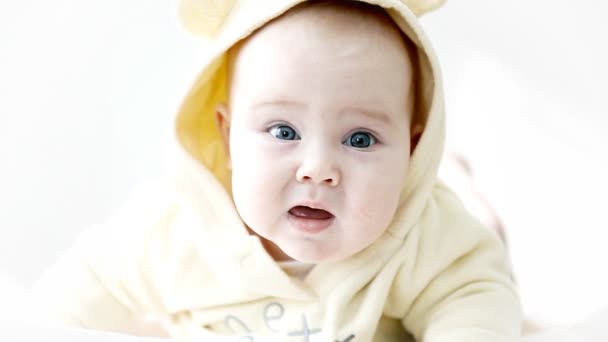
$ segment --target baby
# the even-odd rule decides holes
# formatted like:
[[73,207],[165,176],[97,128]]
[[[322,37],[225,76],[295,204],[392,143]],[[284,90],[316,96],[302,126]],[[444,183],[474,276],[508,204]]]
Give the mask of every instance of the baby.
[[176,128],[181,156],[168,183],[156,183],[135,197],[103,225],[85,231],[68,253],[42,277],[33,292],[43,317],[75,326],[116,331],[134,331],[128,326],[149,317],[160,320],[168,336],[206,340],[228,335],[230,341],[423,341],[428,342],[513,341],[520,335],[521,307],[501,239],[469,215],[456,197],[436,177],[444,141],[444,116],[442,82],[437,62],[415,16],[440,6],[439,1],[401,0],[353,1],[243,0],[234,2],[193,0],[182,3],[183,22],[190,31],[209,38],[209,57],[179,111]]

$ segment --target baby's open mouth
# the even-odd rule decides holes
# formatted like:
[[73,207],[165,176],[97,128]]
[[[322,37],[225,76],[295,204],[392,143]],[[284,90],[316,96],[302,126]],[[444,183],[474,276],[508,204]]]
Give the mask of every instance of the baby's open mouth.
[[325,220],[330,219],[334,217],[334,215],[326,210],[313,208],[306,206],[295,206],[289,210],[289,214],[299,218],[314,220]]
[[307,206],[295,206],[288,211],[288,219],[297,230],[306,234],[316,234],[326,230],[333,224],[335,218],[333,214],[323,209],[314,208]]

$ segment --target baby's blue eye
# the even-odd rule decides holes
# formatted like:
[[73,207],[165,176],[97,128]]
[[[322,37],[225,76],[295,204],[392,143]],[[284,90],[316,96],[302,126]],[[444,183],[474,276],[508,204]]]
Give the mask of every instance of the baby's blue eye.
[[279,139],[284,140],[297,140],[301,138],[297,135],[297,134],[294,129],[288,126],[284,125],[275,125],[270,128],[269,131],[273,136]]
[[370,147],[376,143],[375,137],[369,133],[365,132],[356,132],[348,137],[344,142],[346,145],[361,149]]

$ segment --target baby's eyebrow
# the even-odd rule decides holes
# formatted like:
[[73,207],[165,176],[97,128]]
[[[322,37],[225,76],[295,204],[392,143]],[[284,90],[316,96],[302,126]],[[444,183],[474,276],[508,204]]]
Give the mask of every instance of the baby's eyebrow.
[[257,109],[261,107],[272,106],[281,106],[294,107],[305,108],[306,106],[304,103],[296,101],[284,99],[279,99],[275,100],[268,100],[262,101],[255,103],[252,107],[253,109]]
[[[338,114],[340,119],[344,117],[349,115],[356,114],[364,116],[370,118],[374,120],[380,121],[385,124],[391,124],[391,120],[389,115],[381,111],[373,110],[361,107],[354,106],[350,106],[342,109]],[[286,99],[278,99],[274,100],[266,100],[258,102],[252,105],[251,109],[257,109],[269,106],[289,107],[293,107],[301,109],[306,109],[307,105],[302,102]]]
[[340,116],[344,116],[353,114],[353,113],[368,117],[375,120],[382,121],[383,123],[390,124],[391,122],[390,116],[382,111],[370,110],[366,108],[356,107],[348,107],[341,110]]

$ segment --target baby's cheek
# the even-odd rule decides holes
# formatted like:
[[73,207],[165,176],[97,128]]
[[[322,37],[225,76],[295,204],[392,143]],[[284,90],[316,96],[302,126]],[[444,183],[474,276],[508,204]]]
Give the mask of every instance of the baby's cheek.
[[270,208],[270,200],[276,197],[275,191],[277,175],[275,174],[272,161],[267,159],[263,154],[258,154],[255,150],[251,150],[246,153],[238,154],[233,160],[233,192],[236,204],[240,214],[245,218],[249,218],[256,221],[263,219],[263,213],[268,212],[263,208]]
[[263,155],[258,155],[254,149],[241,149],[233,155],[232,162],[233,186],[243,187],[247,189],[250,189],[254,187],[259,187],[261,182],[263,182],[268,166],[265,165],[266,161],[262,159]]
[[[383,205],[382,198],[373,198],[374,202],[370,197],[370,201],[360,201],[353,207],[353,214],[350,221],[347,225],[348,229],[348,235],[347,239],[351,241],[350,246],[356,246],[357,251],[364,248],[375,242],[387,229],[392,219],[394,213],[390,210],[387,210],[387,206]],[[371,195],[374,197],[377,195]]]
[[398,185],[388,182],[384,179],[378,182],[365,184],[354,194],[353,202],[353,208],[358,219],[367,224],[373,226],[387,226],[390,222],[395,213],[397,207],[399,192]]
[[380,192],[376,191],[371,185],[369,188],[362,189],[354,193],[351,201],[352,209],[358,220],[362,220],[366,222],[372,222],[378,218],[382,211],[381,208],[383,205],[383,199]]
[[[277,166],[272,162],[285,155],[285,151],[281,151],[279,143],[279,147],[269,141],[259,134],[247,133],[243,133],[240,137],[234,139],[231,151],[233,158],[233,167],[237,166],[254,172],[261,172],[272,171],[272,168]],[[234,165],[236,163],[239,165]]]

